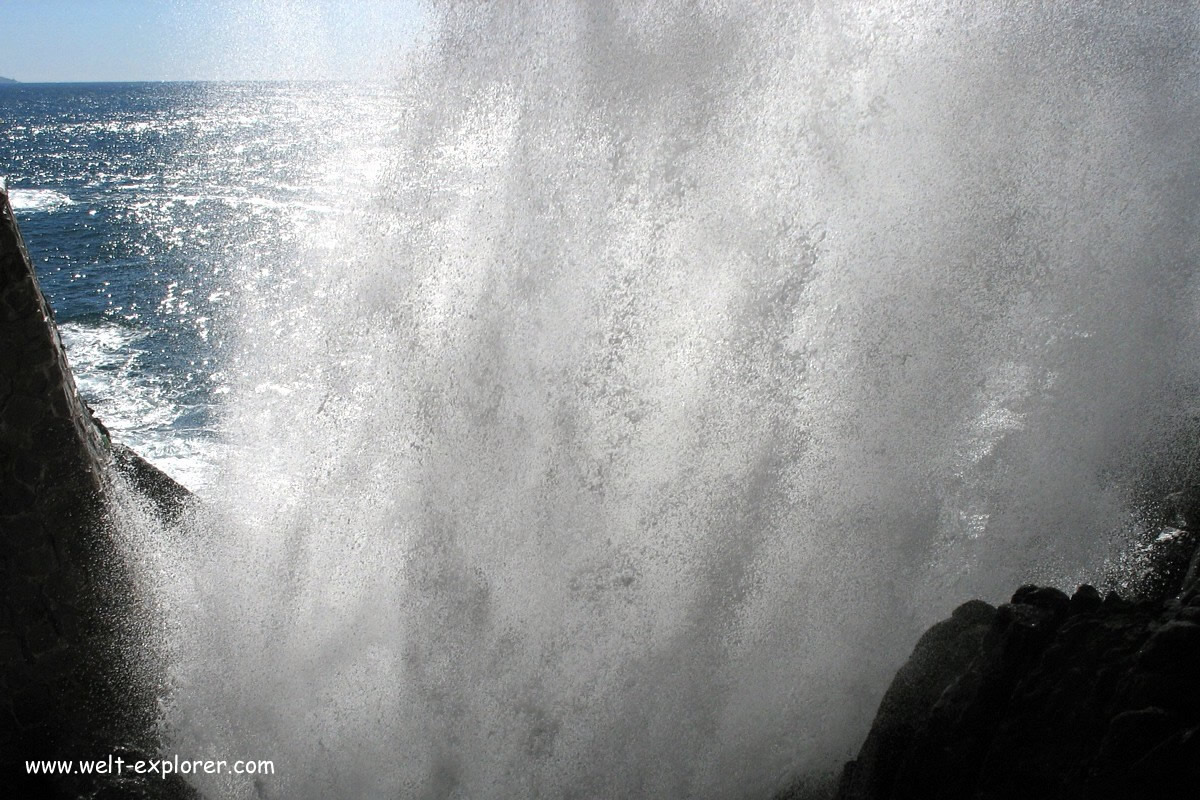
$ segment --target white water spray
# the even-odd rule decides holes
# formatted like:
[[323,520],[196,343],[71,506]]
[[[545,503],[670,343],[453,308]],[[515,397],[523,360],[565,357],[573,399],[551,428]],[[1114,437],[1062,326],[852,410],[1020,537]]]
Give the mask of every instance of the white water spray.
[[886,681],[922,627],[972,595],[997,600],[1023,580],[1070,582],[1091,577],[1127,526],[1127,504],[1149,475],[1183,475],[1176,444],[1198,383],[1197,285],[1200,113],[1195,5],[1116,10],[1109,3],[981,6],[914,2],[777,4],[445,3],[432,40],[401,80],[404,98],[382,187],[344,227],[316,232],[309,252],[275,268],[272,293],[248,298],[241,387],[227,409],[226,433],[237,446],[213,494],[159,571],[174,683],[171,732],[183,757],[274,758],[275,777],[201,783],[216,797],[766,797],[793,771],[824,768],[853,754]]

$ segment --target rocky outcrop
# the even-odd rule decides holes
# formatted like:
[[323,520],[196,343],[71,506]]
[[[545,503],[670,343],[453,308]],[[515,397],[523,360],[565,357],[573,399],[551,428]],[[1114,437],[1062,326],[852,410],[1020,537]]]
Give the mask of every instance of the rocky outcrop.
[[151,668],[141,660],[147,650],[132,576],[107,519],[108,492],[117,473],[125,472],[147,489],[165,515],[181,508],[187,492],[127,450],[114,449],[102,427],[96,423],[77,392],[56,327],[28,257],[5,190],[0,183],[0,440],[0,784],[25,797],[141,796],[178,797],[185,791],[179,782],[101,782],[76,776],[47,778],[27,775],[25,762],[30,759],[97,759],[116,753],[154,753],[157,696]]
[[1025,586],[996,610],[976,600],[957,609],[950,619],[935,626],[920,641],[888,691],[858,758],[845,767],[837,796],[841,800],[1026,800],[1111,800],[1193,798],[1200,792],[1200,560],[1195,544],[1196,503],[1187,492],[1167,499],[1168,526],[1144,548],[1151,556],[1130,600],[1083,585],[1070,597],[1054,588]]

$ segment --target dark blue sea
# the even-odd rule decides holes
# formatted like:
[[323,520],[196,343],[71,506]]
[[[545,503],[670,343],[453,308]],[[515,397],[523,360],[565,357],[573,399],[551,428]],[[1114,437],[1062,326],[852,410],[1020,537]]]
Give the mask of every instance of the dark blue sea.
[[368,114],[378,116],[386,105],[374,90],[325,84],[122,83],[118,84],[24,84],[0,87],[0,177],[7,177],[14,209],[44,290],[54,309],[81,392],[113,434],[186,484],[202,487],[220,446],[216,432],[221,396],[228,391],[226,365],[234,357],[229,332],[243,288],[268,293],[284,254],[339,209],[373,175],[375,153],[353,146]]

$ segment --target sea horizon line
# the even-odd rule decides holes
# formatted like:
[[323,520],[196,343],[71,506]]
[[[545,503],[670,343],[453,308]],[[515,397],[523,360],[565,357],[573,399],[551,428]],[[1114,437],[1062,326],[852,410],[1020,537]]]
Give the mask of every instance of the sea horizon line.
[[388,84],[388,80],[349,78],[249,78],[230,79],[220,78],[180,79],[138,79],[116,80],[76,80],[54,81],[26,81],[0,78],[0,88],[15,87],[56,86],[172,84]]

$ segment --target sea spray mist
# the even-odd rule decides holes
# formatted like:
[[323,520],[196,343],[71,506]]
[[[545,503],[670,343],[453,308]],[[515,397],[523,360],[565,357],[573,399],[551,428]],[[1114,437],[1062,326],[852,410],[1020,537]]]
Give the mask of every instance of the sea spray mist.
[[1190,420],[1197,381],[1198,37],[1195,5],[880,3],[447,3],[436,4],[428,40],[394,79],[403,99],[382,137],[385,175],[339,223],[325,224],[242,295],[242,333],[221,429],[231,448],[212,494],[182,530],[148,537],[170,551],[146,580],[160,599],[171,678],[167,728],[184,757],[274,758],[276,776],[197,783],[218,797],[767,797],[794,773],[834,767],[858,746],[885,683],[926,623],[973,595],[997,600],[1016,583],[1094,581],[1137,526],[1130,509],[1147,476],[1185,477],[1176,435]]

